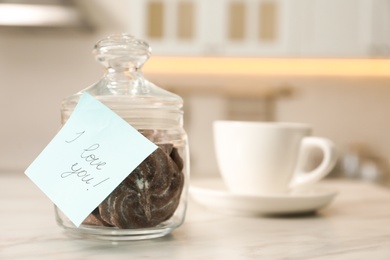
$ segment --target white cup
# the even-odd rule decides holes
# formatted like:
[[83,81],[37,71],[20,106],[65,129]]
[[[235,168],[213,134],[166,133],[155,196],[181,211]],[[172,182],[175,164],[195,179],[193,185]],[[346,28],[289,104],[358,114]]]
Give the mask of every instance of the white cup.
[[[328,139],[316,137],[310,137],[311,131],[311,126],[307,124],[280,122],[255,122],[233,121],[215,121],[213,125],[215,150],[219,169],[223,179],[229,190],[233,193],[245,195],[282,194],[314,183],[325,177],[335,165],[337,158],[334,144]],[[316,149],[320,149],[324,155],[320,164],[313,170],[306,173],[303,169],[309,155]]]

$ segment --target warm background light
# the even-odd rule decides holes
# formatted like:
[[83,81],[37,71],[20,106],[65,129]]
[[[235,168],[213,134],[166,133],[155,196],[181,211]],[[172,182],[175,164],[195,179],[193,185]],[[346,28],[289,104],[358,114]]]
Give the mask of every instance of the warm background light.
[[146,64],[144,69],[145,73],[158,74],[191,75],[218,75],[225,76],[227,75],[234,76],[238,75],[243,76],[339,76],[382,77],[386,77],[390,76],[390,59],[332,59],[300,58],[295,59],[289,58],[270,58],[214,57],[161,57],[152,57]]

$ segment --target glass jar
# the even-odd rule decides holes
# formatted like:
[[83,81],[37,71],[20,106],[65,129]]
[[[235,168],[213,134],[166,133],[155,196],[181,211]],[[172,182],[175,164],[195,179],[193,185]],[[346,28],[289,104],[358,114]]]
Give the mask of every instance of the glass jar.
[[[67,121],[83,93],[86,92],[93,96],[111,109],[151,141],[160,147],[140,164],[84,221],[78,228],[55,206],[57,223],[73,234],[84,237],[108,240],[134,240],[154,238],[166,235],[181,225],[185,217],[189,176],[189,150],[186,133],[183,128],[183,100],[179,96],[158,87],[144,78],[141,69],[151,54],[151,49],[147,43],[127,34],[115,34],[97,42],[93,52],[97,60],[105,66],[105,75],[97,82],[91,86],[63,100],[61,110],[63,124]],[[159,181],[158,185],[149,184],[146,192],[130,199],[125,193],[134,193],[134,187],[139,181],[144,182],[144,178],[152,181]],[[124,207],[114,207],[108,202],[124,198],[121,205],[132,203],[131,211]],[[158,171],[152,164],[158,164]],[[162,152],[169,156],[160,156]],[[168,165],[162,169],[161,164]],[[163,157],[166,162],[160,163]]]

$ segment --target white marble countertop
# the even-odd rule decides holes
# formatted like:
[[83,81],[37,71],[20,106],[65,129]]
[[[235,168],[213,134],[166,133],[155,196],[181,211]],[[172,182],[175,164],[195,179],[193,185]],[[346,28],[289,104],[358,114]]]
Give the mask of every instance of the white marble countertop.
[[326,181],[323,184],[339,190],[339,194],[331,204],[316,214],[297,217],[240,217],[230,216],[206,210],[191,200],[185,224],[166,237],[150,240],[115,243],[77,239],[69,237],[55,222],[52,204],[40,190],[21,173],[9,174],[0,174],[0,259],[169,259],[322,259],[390,259],[390,190],[362,182]]

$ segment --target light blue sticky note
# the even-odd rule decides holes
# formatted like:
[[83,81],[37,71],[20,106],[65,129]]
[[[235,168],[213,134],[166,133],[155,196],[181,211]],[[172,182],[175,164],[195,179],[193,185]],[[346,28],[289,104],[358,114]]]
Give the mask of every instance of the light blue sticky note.
[[25,173],[57,206],[76,226],[80,226],[83,220],[146,158],[158,147],[147,139],[129,124],[99,101],[88,94],[84,93],[74,111],[66,123],[53,139],[27,169]]

